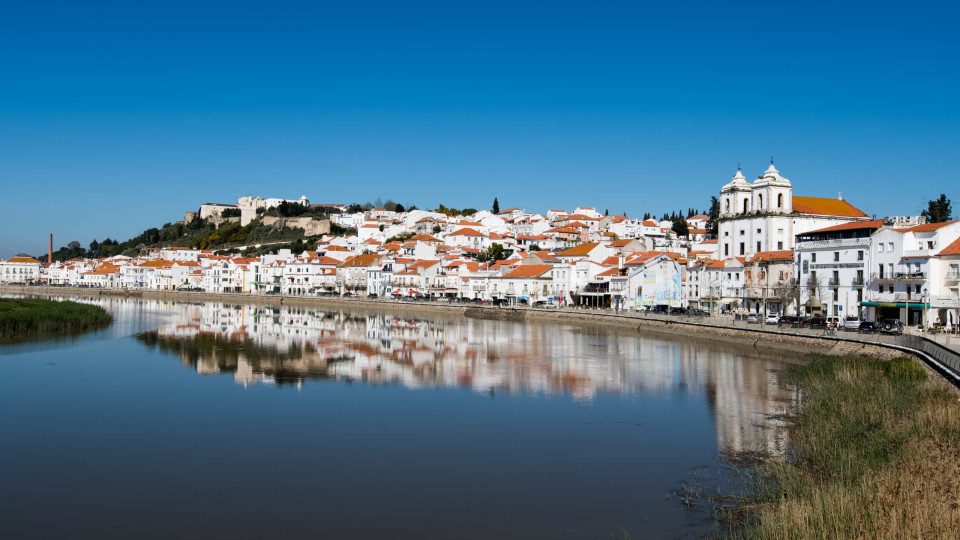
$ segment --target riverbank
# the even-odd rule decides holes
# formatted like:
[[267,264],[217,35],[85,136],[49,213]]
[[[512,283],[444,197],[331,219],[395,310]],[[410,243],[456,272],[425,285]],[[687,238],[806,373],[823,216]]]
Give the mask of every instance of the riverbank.
[[868,355],[886,359],[895,358],[903,353],[877,343],[839,337],[833,338],[816,335],[727,326],[728,321],[708,319],[688,320],[677,317],[659,317],[641,313],[615,313],[611,311],[578,309],[495,307],[472,304],[429,302],[407,302],[358,298],[320,297],[144,290],[126,290],[62,287],[42,287],[0,286],[0,293],[51,296],[116,297],[182,302],[215,302],[231,304],[338,309],[366,312],[413,314],[442,314],[482,319],[525,321],[541,321],[608,326],[633,330],[641,334],[700,339],[745,345],[755,348],[806,354],[851,355]]
[[777,538],[852,539],[955,538],[960,526],[960,406],[955,389],[937,377],[932,377],[910,358],[882,361],[867,357],[820,357],[808,363],[789,366],[782,376],[796,385],[801,395],[792,425],[792,451],[790,460],[764,463],[758,467],[760,478],[734,516],[732,536],[736,538],[763,539]]
[[112,316],[101,307],[77,302],[48,300],[37,298],[0,298],[0,344],[16,343],[29,340],[70,336],[107,327],[112,321]]

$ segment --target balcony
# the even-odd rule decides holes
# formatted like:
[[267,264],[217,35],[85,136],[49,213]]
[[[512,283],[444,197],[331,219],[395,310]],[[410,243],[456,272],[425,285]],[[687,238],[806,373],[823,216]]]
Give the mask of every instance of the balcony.
[[914,272],[910,273],[895,273],[895,280],[898,281],[910,283],[919,283],[925,281],[926,277],[924,272]]
[[947,283],[951,283],[955,284],[960,281],[960,271],[948,271],[945,276],[945,280]]
[[865,286],[865,281],[862,277],[852,278],[851,286],[857,288],[861,288]]
[[891,284],[894,282],[894,278],[892,276],[884,274],[885,275],[881,275],[877,273],[872,273],[870,280],[872,283],[887,284]]

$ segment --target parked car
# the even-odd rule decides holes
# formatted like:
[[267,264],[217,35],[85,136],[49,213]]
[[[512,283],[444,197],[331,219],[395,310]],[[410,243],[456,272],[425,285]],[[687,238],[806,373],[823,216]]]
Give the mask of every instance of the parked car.
[[878,331],[877,323],[873,321],[862,321],[859,325],[858,329],[858,333],[868,333],[866,334],[875,333]]
[[809,325],[812,327],[823,327],[827,325],[827,319],[822,316],[816,315],[809,319]]
[[901,335],[903,332],[903,326],[902,322],[898,319],[884,319],[880,324],[880,332],[884,334]]
[[540,300],[533,302],[532,307],[539,308],[541,308],[546,307],[547,303],[548,302],[541,300]]
[[799,317],[786,315],[782,316],[778,319],[778,324],[801,325],[804,323]]
[[669,310],[669,314],[674,315],[682,315],[687,313],[687,309],[682,307],[671,307]]
[[843,322],[840,317],[830,316],[832,317],[827,317],[826,325],[833,328],[840,328]]
[[758,324],[760,321],[760,317],[759,315],[755,313],[747,314],[746,321],[749,324]]
[[688,315],[695,316],[710,316],[709,312],[706,311],[702,309],[696,308],[692,309],[689,309],[687,313]]
[[768,314],[765,319],[765,324],[778,324],[780,318],[778,314]]
[[848,331],[859,330],[862,322],[859,316],[847,316],[844,321],[843,326],[843,330]]
[[655,305],[651,311],[653,313],[661,313],[665,314],[669,312],[669,307],[666,305]]

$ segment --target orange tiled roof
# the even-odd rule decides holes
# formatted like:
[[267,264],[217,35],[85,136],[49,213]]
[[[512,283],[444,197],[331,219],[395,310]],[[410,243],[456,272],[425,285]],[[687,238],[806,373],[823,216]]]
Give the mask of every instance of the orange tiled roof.
[[586,256],[595,248],[600,245],[598,243],[584,243],[577,246],[571,247],[556,254],[560,257],[567,256]]
[[807,234],[829,232],[848,230],[852,230],[870,228],[878,228],[882,227],[884,222],[881,218],[877,220],[863,221],[858,221],[849,223],[845,223],[811,231],[802,234]]
[[960,255],[960,239],[958,239],[952,243],[939,252],[938,256],[943,256]]
[[959,222],[957,221],[948,221],[950,222],[933,223],[929,223],[908,228],[899,230],[902,232],[928,232],[937,230],[945,226],[954,224]]
[[506,278],[534,278],[539,277],[553,269],[553,265],[521,265],[504,276]]
[[786,260],[793,261],[794,252],[791,250],[781,250],[777,251],[767,251],[755,253],[750,260],[751,262],[764,261]]
[[483,236],[483,234],[471,228],[463,228],[449,234],[448,236]]
[[869,217],[865,213],[855,207],[845,200],[825,198],[793,196],[793,210],[800,213],[820,215],[855,217]]
[[379,259],[379,255],[373,254],[366,255],[358,255],[350,257],[344,261],[339,265],[341,268],[358,267],[367,267],[372,265]]
[[40,263],[40,261],[32,257],[16,256],[18,257],[13,257],[5,261],[9,263]]

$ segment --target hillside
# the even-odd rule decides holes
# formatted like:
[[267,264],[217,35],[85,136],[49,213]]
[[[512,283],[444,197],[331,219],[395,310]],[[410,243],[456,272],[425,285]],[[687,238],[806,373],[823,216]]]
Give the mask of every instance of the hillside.
[[[151,228],[123,242],[108,238],[99,242],[94,240],[86,249],[75,240],[53,252],[53,261],[62,261],[77,257],[84,258],[99,258],[117,255],[138,256],[144,249],[174,246],[195,247],[200,249],[241,253],[240,247],[256,244],[271,244],[255,248],[246,248],[242,252],[249,255],[258,255],[286,247],[301,252],[315,244],[317,237],[306,237],[303,229],[282,227],[275,225],[265,225],[258,219],[243,227],[235,222],[221,223],[219,228],[211,221],[196,218],[189,222],[166,223],[159,228]],[[355,229],[346,229],[331,223],[331,235],[356,234]],[[36,258],[46,263],[47,258],[45,254]]]

